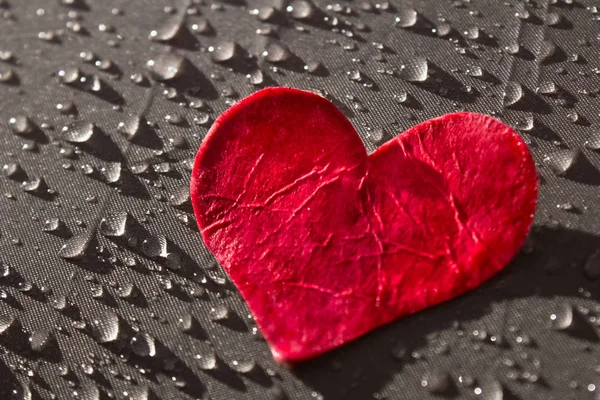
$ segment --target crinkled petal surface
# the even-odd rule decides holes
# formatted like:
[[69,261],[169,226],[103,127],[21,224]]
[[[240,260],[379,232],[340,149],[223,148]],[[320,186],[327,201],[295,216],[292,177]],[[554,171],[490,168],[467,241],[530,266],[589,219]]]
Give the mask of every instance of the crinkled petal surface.
[[488,116],[464,112],[446,115],[417,125],[367,155],[360,138],[346,117],[329,101],[313,93],[287,88],[269,88],[258,92],[237,103],[217,119],[197,153],[191,181],[191,198],[203,239],[243,295],[277,360],[288,362],[302,361],[344,344],[384,324],[448,300],[473,289],[501,270],[515,255],[523,243],[531,225],[537,199],[538,180],[535,165],[525,143],[510,127]]

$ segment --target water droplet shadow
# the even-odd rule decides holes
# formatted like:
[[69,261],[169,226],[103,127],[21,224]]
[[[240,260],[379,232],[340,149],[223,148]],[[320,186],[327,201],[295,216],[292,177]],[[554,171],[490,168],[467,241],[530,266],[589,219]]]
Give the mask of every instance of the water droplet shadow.
[[521,85],[521,89],[523,90],[523,94],[521,98],[515,103],[506,107],[508,108],[520,111],[524,111],[533,112],[541,114],[549,114],[553,112],[552,107],[540,96],[534,93],[533,91],[526,87]]
[[79,147],[85,152],[104,161],[113,162],[123,162],[124,157],[120,149],[109,135],[108,135],[100,128],[96,126],[94,129],[94,133],[87,142],[79,143]]
[[528,133],[540,139],[553,142],[563,142],[562,138],[551,128],[547,125],[542,122],[536,120],[534,128],[530,131]]
[[151,197],[146,186],[140,181],[138,177],[134,175],[130,169],[123,166],[121,172],[121,177],[119,187],[119,193],[125,196],[138,198],[144,200],[149,200]]
[[567,56],[565,52],[561,47],[557,46],[555,47],[554,53],[550,56],[545,58],[539,62],[542,65],[550,65],[559,63],[563,62],[567,60]]
[[154,127],[147,123],[147,121],[143,116],[140,123],[139,129],[131,140],[131,143],[135,144],[135,145],[152,149],[160,149],[163,147],[163,143],[156,130]]
[[200,45],[198,38],[192,33],[184,23],[181,27],[177,33],[172,39],[168,41],[168,44],[172,46],[180,49],[193,51],[198,49]]
[[580,153],[577,158],[576,162],[567,170],[563,176],[564,178],[587,185],[596,186],[600,185],[600,171],[592,163],[584,153]]
[[[169,81],[169,85],[181,93],[186,93],[193,97],[209,100],[216,100],[219,96],[218,92],[211,81],[196,67],[192,64],[189,60],[185,59],[184,71],[181,76]],[[196,90],[189,90],[192,88],[196,88]]]
[[240,332],[248,332],[249,330],[243,319],[235,312],[233,310],[229,310],[229,313],[227,318],[214,321],[216,323],[223,326],[235,331]]
[[224,361],[217,356],[217,364],[215,369],[209,370],[203,370],[202,372],[232,388],[232,389],[243,392],[247,391],[246,385],[243,380],[239,377],[237,373],[230,368]]
[[462,83],[434,63],[428,61],[429,70],[434,72],[428,79],[422,82],[409,82],[419,88],[427,91],[433,94],[459,102],[470,104],[474,102],[480,95],[475,91],[469,92],[463,83]]

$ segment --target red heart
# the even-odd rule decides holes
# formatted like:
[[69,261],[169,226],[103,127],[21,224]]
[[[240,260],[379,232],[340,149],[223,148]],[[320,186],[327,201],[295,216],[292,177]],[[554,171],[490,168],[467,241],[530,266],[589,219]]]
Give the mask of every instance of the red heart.
[[278,361],[304,360],[350,341],[385,323],[441,303],[475,288],[502,269],[521,247],[531,226],[537,198],[537,172],[527,146],[511,128],[490,117],[466,112],[447,115],[419,124],[380,147],[370,157],[350,122],[332,103],[313,93],[285,88],[267,88],[237,103],[217,119],[197,153],[191,180],[191,198],[204,241],[240,290]]

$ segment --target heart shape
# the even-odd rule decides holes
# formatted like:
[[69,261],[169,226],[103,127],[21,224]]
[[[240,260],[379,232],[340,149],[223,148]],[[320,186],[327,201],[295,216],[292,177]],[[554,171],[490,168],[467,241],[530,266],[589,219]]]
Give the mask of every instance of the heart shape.
[[462,112],[426,121],[399,135],[368,156],[359,137],[349,121],[331,102],[313,93],[287,88],[269,88],[258,92],[237,103],[217,119],[198,151],[191,179],[191,199],[204,241],[241,291],[277,361],[293,362],[307,359],[348,342],[383,324],[448,300],[473,289],[501,270],[520,249],[532,223],[537,197],[538,178],[534,162],[524,142],[511,128],[488,116]]

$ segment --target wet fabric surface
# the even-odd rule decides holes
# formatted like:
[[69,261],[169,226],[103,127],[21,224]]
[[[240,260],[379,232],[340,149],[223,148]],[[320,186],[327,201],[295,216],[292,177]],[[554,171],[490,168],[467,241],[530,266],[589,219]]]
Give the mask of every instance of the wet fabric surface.
[[[515,399],[594,399],[598,378],[598,281],[600,275],[598,202],[600,129],[598,102],[599,78],[598,4],[593,1],[422,1],[317,3],[239,1],[190,4],[171,1],[7,1],[2,2],[0,73],[3,172],[0,203],[1,288],[0,315],[0,398],[55,398],[266,399],[401,399],[456,398]],[[215,117],[240,98],[271,84],[317,91],[332,101],[351,121],[369,153],[399,133],[420,122],[450,112],[464,110],[492,115],[518,130],[530,146],[540,174],[540,199],[531,238],[513,262],[500,274],[473,293],[386,326],[350,344],[291,369],[275,364],[237,291],[202,243],[187,196],[192,158]]]

